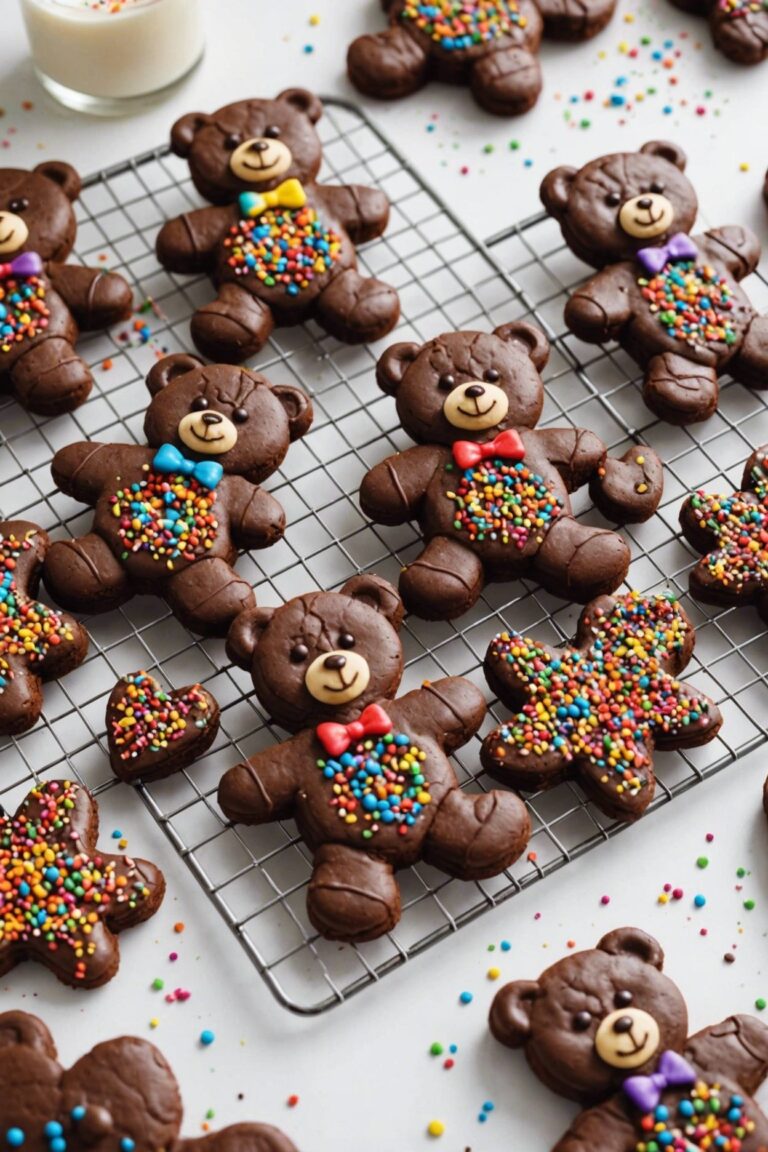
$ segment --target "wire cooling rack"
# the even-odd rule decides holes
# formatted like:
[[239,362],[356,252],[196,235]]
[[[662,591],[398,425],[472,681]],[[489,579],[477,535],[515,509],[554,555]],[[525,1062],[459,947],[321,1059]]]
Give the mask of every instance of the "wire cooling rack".
[[[728,490],[753,447],[768,440],[768,408],[762,395],[726,383],[718,415],[686,431],[655,422],[641,401],[636,366],[618,350],[581,346],[562,326],[565,295],[586,271],[565,249],[553,221],[537,216],[479,246],[382,134],[356,109],[329,100],[322,123],[326,180],[376,184],[394,205],[388,234],[362,251],[361,266],[398,287],[404,316],[396,338],[422,341],[456,327],[487,329],[510,318],[529,317],[546,329],[553,342],[543,423],[591,427],[618,453],[635,437],[653,444],[667,464],[664,503],[652,521],[626,530],[632,550],[631,585],[642,590],[668,588],[680,594],[697,627],[697,649],[686,678],[718,701],[726,719],[720,737],[702,749],[657,756],[658,789],[654,807],[687,790],[768,738],[767,629],[752,610],[719,612],[696,605],[685,594],[692,553],[677,536],[677,511],[684,493],[698,485]],[[310,856],[290,821],[252,829],[228,826],[216,804],[216,787],[224,769],[283,735],[250,697],[250,677],[228,664],[221,641],[196,641],[156,599],[138,598],[120,610],[88,619],[92,647],[83,667],[46,690],[44,717],[32,732],[0,745],[0,804],[12,810],[37,778],[72,775],[97,793],[115,785],[105,755],[105,699],[118,676],[144,667],[177,687],[198,679],[219,699],[222,727],[212,751],[178,776],[139,789],[145,804],[281,1003],[301,1013],[317,1013],[341,1002],[468,922],[619,831],[570,783],[531,797],[532,853],[495,880],[463,884],[423,864],[401,874],[404,911],[396,930],[371,945],[344,948],[318,938],[305,913]],[[96,175],[87,182],[79,206],[78,259],[120,270],[134,283],[138,300],[152,299],[135,321],[83,341],[82,352],[94,367],[96,386],[89,403],[71,415],[45,420],[27,415],[12,401],[0,402],[0,513],[31,518],[59,536],[87,532],[91,513],[55,491],[48,468],[54,450],[78,438],[143,441],[144,377],[159,352],[190,349],[188,321],[193,309],[212,295],[208,278],[175,278],[158,267],[153,254],[154,235],[164,219],[199,203],[183,163],[160,148]],[[373,570],[393,580],[420,548],[413,528],[375,529],[361,516],[355,492],[366,469],[409,442],[398,428],[393,402],[377,390],[373,368],[381,347],[346,347],[311,325],[278,331],[253,363],[277,382],[297,382],[313,393],[316,417],[311,434],[295,445],[269,486],[286,509],[289,525],[284,540],[269,550],[242,557],[238,568],[255,585],[260,603],[277,603],[313,587],[336,587],[357,570]],[[578,610],[526,582],[489,586],[471,612],[452,624],[406,620],[404,691],[442,675],[464,675],[485,688],[481,665],[489,639],[502,627],[525,629],[554,644],[572,635]],[[489,786],[478,774],[477,739],[455,757],[463,786],[475,791]],[[757,307],[767,310],[768,280],[753,275],[750,286]],[[601,517],[577,496],[575,509],[596,525]],[[482,735],[505,714],[494,702]]]

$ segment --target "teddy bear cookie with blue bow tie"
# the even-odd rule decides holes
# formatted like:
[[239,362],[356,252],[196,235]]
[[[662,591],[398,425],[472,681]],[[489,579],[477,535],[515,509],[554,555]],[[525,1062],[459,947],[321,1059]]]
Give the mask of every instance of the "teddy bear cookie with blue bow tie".
[[199,351],[215,361],[241,363],[263,347],[275,325],[290,325],[314,318],[333,336],[348,343],[371,342],[389,333],[399,318],[399,300],[393,288],[357,270],[356,245],[382,235],[388,222],[389,202],[381,191],[357,185],[332,186],[317,181],[323,151],[315,126],[324,111],[319,99],[304,89],[288,89],[272,100],[248,99],[228,105],[211,114],[191,113],[182,116],[171,129],[172,151],[188,160],[194,186],[211,204],[167,221],[157,237],[158,260],[172,273],[210,273],[219,293],[215,300],[198,308],[191,320],[191,335]]
[[679,988],[662,972],[664,954],[657,941],[637,928],[621,928],[606,934],[594,949],[568,955],[547,969],[536,981],[517,979],[495,995],[490,1014],[490,1030],[500,1042],[512,1048],[522,1048],[535,1075],[556,1093],[585,1105],[552,1152],[695,1152],[695,1148],[728,1152],[762,1152],[768,1145],[768,1120],[752,1097],[768,1074],[768,1026],[747,1015],[732,1016],[689,1037],[686,1005]]
[[565,309],[565,322],[572,333],[587,343],[617,342],[644,368],[644,401],[656,415],[676,425],[687,425],[709,418],[718,406],[718,378],[726,373],[749,388],[768,388],[768,317],[759,315],[738,283],[758,267],[760,242],[748,228],[733,224],[690,236],[698,210],[696,192],[684,172],[687,158],[674,143],[654,141],[644,144],[639,152],[612,154],[593,160],[580,169],[562,166],[547,174],[541,186],[541,198],[549,213],[559,222],[565,242],[578,257],[600,271],[575,290]]
[[143,423],[148,446],[78,442],[57,451],[51,466],[54,479],[63,493],[94,508],[93,527],[86,536],[52,543],[45,557],[45,585],[58,604],[80,612],[102,612],[123,604],[138,593],[163,596],[180,622],[201,635],[223,636],[237,613],[255,604],[252,588],[232,567],[240,550],[267,547],[282,536],[285,521],[282,507],[259,485],[279,467],[291,442],[306,434],[312,419],[311,400],[297,387],[272,384],[257,372],[225,365],[207,365],[187,354],[173,354],[154,364],[146,383],[152,398]]

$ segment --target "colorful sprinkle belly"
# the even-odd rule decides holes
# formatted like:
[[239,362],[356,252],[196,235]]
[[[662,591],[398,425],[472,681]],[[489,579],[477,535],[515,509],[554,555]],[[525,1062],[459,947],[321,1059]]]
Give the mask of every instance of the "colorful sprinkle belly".
[[717,9],[724,14],[724,18],[730,20],[737,20],[752,16],[757,16],[761,14],[768,17],[768,0],[718,0]]
[[228,278],[245,280],[251,285],[263,286],[289,298],[297,297],[317,286],[339,260],[342,249],[342,238],[331,228],[326,227],[310,204],[299,208],[270,208],[255,217],[243,219],[233,226],[224,242],[224,269]]
[[19,592],[15,575],[19,558],[33,547],[29,540],[18,540],[12,536],[0,540],[0,695],[4,692],[14,675],[9,659],[22,659],[33,667],[42,662],[51,648],[73,640],[71,628],[55,611]]
[[659,273],[637,277],[637,284],[651,314],[670,340],[693,350],[711,350],[715,352],[727,352],[739,339],[736,310],[738,303],[735,289],[726,277],[711,265],[691,260],[678,260],[667,263]]
[[48,327],[50,311],[46,303],[46,283],[41,277],[33,275],[25,277],[0,278],[0,355],[11,352],[21,344],[38,336]]
[[709,1152],[742,1152],[755,1129],[755,1124],[746,1110],[744,1097],[740,1094],[721,1089],[719,1084],[709,1084],[699,1081],[684,1097],[676,1102],[665,1095],[665,1101],[643,1116],[638,1125],[639,1133],[634,1152],[694,1152],[699,1149]]
[[444,495],[453,505],[452,528],[462,542],[477,547],[496,548],[512,555],[533,550],[527,545],[539,546],[553,520],[562,512],[563,506],[552,487],[523,461],[493,458],[461,471],[454,463],[446,465],[446,479],[449,485]]
[[[152,472],[147,465],[143,479],[131,484],[126,483],[108,500],[111,526],[117,538],[114,546],[119,558],[124,562],[135,556],[150,560],[157,566],[159,578],[210,553],[217,541],[218,523],[215,512],[216,493],[187,476]],[[142,575],[147,575],[148,566],[142,566]]]
[[464,52],[492,42],[509,35],[517,28],[525,28],[527,21],[520,13],[514,0],[434,0],[428,3],[421,0],[408,0],[401,14],[402,21],[413,26],[425,35],[438,47],[446,53]]

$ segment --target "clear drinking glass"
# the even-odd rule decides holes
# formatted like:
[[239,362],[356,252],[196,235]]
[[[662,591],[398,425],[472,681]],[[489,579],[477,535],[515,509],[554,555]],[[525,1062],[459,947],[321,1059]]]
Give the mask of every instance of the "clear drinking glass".
[[104,115],[119,115],[153,102],[194,68],[202,56],[204,43],[199,0],[20,0],[34,65],[43,86],[60,102],[74,109]]

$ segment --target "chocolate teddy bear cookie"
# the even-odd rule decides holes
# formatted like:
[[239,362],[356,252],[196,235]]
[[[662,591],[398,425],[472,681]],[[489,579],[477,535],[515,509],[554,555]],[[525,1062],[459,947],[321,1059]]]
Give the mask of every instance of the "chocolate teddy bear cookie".
[[116,934],[150,918],[160,906],[166,889],[162,872],[147,861],[103,852],[98,847],[98,806],[83,786],[67,781],[48,781],[35,786],[12,817],[0,811],[0,976],[27,958],[43,964],[62,982],[79,988],[95,988],[109,981],[119,970],[119,947]]
[[223,775],[218,800],[225,814],[234,822],[254,824],[293,819],[315,858],[307,905],[311,923],[327,939],[357,942],[375,939],[395,927],[401,915],[400,893],[394,872],[422,859],[456,877],[471,881],[496,875],[517,859],[528,841],[531,823],[522,800],[510,791],[472,794],[461,790],[447,755],[467,743],[483,722],[487,709],[481,692],[464,677],[443,678],[395,699],[404,666],[398,631],[402,616],[401,600],[391,585],[372,575],[352,577],[339,592],[312,592],[277,608],[259,608],[243,613],[232,625],[226,647],[233,661],[250,671],[258,698],[275,723],[296,734],[284,743],[264,749]]
[[525,791],[544,789],[566,779],[576,779],[599,808],[618,820],[633,821],[642,815],[654,796],[653,750],[699,746],[712,740],[722,725],[721,713],[713,702],[676,678],[690,661],[695,641],[694,629],[681,606],[662,594],[647,599],[634,592],[619,598],[601,596],[582,610],[574,643],[559,650],[515,632],[502,632],[492,640],[485,658],[485,673],[491,687],[508,707],[520,710],[483,740],[482,765],[498,780]]
[[144,671],[124,675],[111,691],[106,710],[107,735],[112,771],[124,782],[131,783],[137,780],[149,782],[165,778],[191,764],[205,753],[213,742],[219,729],[220,714],[218,705],[212,694],[199,684],[190,685],[167,693],[153,676]]
[[684,11],[709,18],[711,32],[714,45],[734,62],[748,65],[757,64],[768,58],[768,0],[672,0],[673,4]]
[[752,1097],[768,1074],[768,1027],[752,1016],[732,1016],[689,1037],[686,1004],[677,986],[662,972],[664,955],[657,941],[637,928],[621,928],[606,934],[594,949],[568,955],[544,971],[537,981],[519,980],[505,986],[495,996],[490,1015],[490,1030],[503,1045],[523,1049],[534,1075],[556,1093],[586,1105],[552,1152],[692,1152],[696,1149],[760,1152],[768,1145],[768,1120]]
[[284,510],[259,484],[279,467],[292,441],[304,436],[312,421],[312,403],[298,387],[272,385],[261,373],[225,365],[204,365],[195,357],[176,353],[155,363],[146,381],[152,399],[143,422],[148,447],[83,441],[58,450],[52,462],[53,479],[63,492],[95,509],[92,532],[78,539],[54,542],[45,558],[44,583],[58,604],[82,612],[104,612],[142,593],[163,596],[181,623],[205,636],[224,636],[234,616],[254,603],[252,587],[232,570],[239,549],[268,547],[284,533]]
[[689,235],[697,214],[696,193],[684,173],[687,158],[679,147],[669,142],[649,142],[639,152],[604,155],[581,168],[559,167],[548,174],[541,185],[541,198],[549,213],[559,222],[565,242],[578,257],[601,271],[575,291],[564,310],[567,327],[580,339],[592,344],[616,340],[644,369],[644,401],[655,414],[673,424],[686,425],[709,418],[718,406],[718,377],[726,372],[750,388],[768,388],[768,318],[758,315],[738,283],[756,268],[760,255],[760,243],[749,229],[736,225],[713,229],[695,237]]
[[[361,36],[349,46],[347,58],[348,75],[353,84],[366,95],[383,99],[394,99],[413,94],[431,79],[469,86],[477,103],[486,111],[504,117],[526,112],[536,103],[542,87],[541,69],[537,55],[542,35],[543,22],[538,7],[530,0],[436,0],[430,4],[415,0],[381,0],[390,25],[385,31]],[[562,6],[575,7],[580,0],[563,0]],[[557,0],[548,0],[555,9]]]
[[105,328],[131,315],[132,292],[121,276],[67,262],[75,240],[77,224],[72,205],[81,192],[81,178],[69,164],[47,160],[30,171],[11,168],[0,169],[0,387],[6,388],[31,412],[49,416],[70,411],[84,402],[94,382],[88,366],[76,353],[75,346],[80,330]]
[[171,129],[171,147],[177,155],[188,159],[192,179],[199,193],[215,206],[194,210],[165,223],[157,238],[157,257],[167,270],[180,273],[208,272],[219,291],[215,301],[198,308],[191,321],[192,337],[200,352],[214,360],[239,364],[264,346],[275,324],[290,325],[314,318],[333,336],[350,344],[375,340],[387,334],[399,319],[399,301],[394,289],[357,271],[355,246],[383,234],[388,222],[389,204],[383,192],[357,185],[332,186],[316,182],[323,151],[314,126],[324,111],[319,99],[303,89],[288,89],[273,100],[250,99],[227,105],[213,114],[187,113]]
[[712,495],[700,490],[686,499],[679,514],[683,535],[703,557],[689,575],[689,588],[692,596],[704,602],[724,606],[754,605],[768,623],[768,444],[754,451],[745,465],[741,490],[727,495]]
[[379,360],[376,377],[382,390],[395,397],[399,419],[406,432],[420,445],[378,463],[364,478],[360,490],[361,509],[376,523],[391,525],[417,520],[427,542],[424,552],[401,574],[400,590],[408,610],[427,619],[453,619],[474,605],[486,583],[530,576],[556,595],[584,602],[596,595],[615,590],[627,574],[630,550],[618,533],[589,526],[573,517],[568,494],[588,484],[593,501],[608,519],[623,523],[648,519],[658,506],[662,490],[662,464],[653,449],[633,447],[620,459],[610,458],[602,441],[591,430],[567,428],[536,429],[545,396],[539,371],[547,362],[549,347],[543,333],[523,322],[511,322],[489,334],[467,331],[442,335],[422,346],[403,342],[390,347]]
[[7,1149],[24,1147],[25,1152],[154,1152],[297,1152],[293,1144],[277,1129],[262,1124],[241,1123],[198,1138],[184,1139],[178,1137],[184,1111],[175,1076],[161,1052],[147,1041],[133,1037],[122,1037],[99,1044],[67,1070],[59,1064],[54,1041],[41,1019],[20,1011],[0,1013],[0,1126]]
[[36,599],[43,561],[50,544],[47,534],[31,521],[16,520],[0,522],[0,735],[14,735],[26,731],[38,721],[43,705],[42,682],[60,679],[83,662],[87,654],[89,639],[85,629],[69,615],[55,611]]

